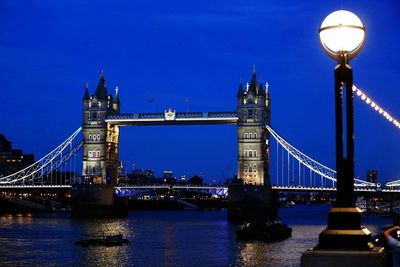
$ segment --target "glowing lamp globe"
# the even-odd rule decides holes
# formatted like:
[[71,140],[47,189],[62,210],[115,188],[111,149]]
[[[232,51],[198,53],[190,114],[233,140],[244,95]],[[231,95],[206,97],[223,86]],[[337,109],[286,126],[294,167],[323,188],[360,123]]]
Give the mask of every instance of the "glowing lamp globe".
[[361,21],[354,13],[343,10],[338,10],[328,15],[324,20],[319,31],[320,41],[326,53],[335,59],[338,59],[342,55],[346,55],[347,59],[350,59],[357,55],[364,43],[365,39],[365,29]]

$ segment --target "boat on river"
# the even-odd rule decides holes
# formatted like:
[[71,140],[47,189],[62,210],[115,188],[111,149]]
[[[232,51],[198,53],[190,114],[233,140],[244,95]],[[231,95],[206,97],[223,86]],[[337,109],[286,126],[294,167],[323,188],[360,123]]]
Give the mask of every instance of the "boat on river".
[[292,233],[292,229],[288,225],[283,223],[279,221],[273,222],[250,222],[242,224],[237,230],[236,235],[237,239],[246,241],[251,240],[256,240],[266,242],[277,242],[282,241],[290,237]]
[[110,235],[101,237],[97,237],[85,239],[81,239],[81,240],[75,242],[76,245],[87,246],[93,245],[108,246],[106,247],[114,246],[118,246],[129,243],[129,240],[122,238],[124,237],[120,234],[116,234],[118,235]]

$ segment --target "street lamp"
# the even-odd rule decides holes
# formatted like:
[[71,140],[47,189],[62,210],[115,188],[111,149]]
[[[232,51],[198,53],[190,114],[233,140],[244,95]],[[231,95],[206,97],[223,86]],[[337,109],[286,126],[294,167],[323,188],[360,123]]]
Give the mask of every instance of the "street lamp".
[[[369,242],[371,233],[367,228],[362,227],[361,222],[362,213],[360,209],[355,206],[353,201],[354,183],[354,138],[353,93],[352,89],[353,83],[352,70],[349,64],[349,60],[355,57],[359,52],[363,46],[365,39],[365,29],[361,21],[356,15],[351,12],[343,10],[339,10],[328,15],[323,22],[319,31],[319,35],[322,46],[327,54],[337,61],[335,69],[335,106],[336,128],[336,159],[337,181],[337,197],[336,202],[328,215],[328,227],[319,235],[319,248],[336,249],[368,249],[370,246]],[[343,106],[343,99],[345,102]]]
[[326,17],[321,26],[319,33],[321,43],[325,51],[336,60],[339,59],[341,54],[345,54],[348,58],[348,60],[356,56],[363,46],[365,39],[365,29],[361,21],[354,13],[344,10],[340,10],[332,13]]

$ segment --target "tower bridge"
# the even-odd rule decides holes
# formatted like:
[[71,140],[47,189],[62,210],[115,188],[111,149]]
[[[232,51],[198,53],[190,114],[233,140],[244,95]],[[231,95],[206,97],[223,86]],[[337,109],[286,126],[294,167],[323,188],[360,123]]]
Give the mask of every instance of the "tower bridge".
[[[265,87],[257,81],[256,72],[254,68],[250,82],[244,86],[240,82],[236,97],[237,107],[235,111],[214,112],[178,112],[171,108],[158,113],[120,113],[121,105],[118,86],[114,95],[109,94],[102,71],[95,93],[90,95],[88,86],[86,86],[83,98],[83,119],[82,126],[52,151],[33,164],[13,174],[0,178],[0,190],[20,190],[24,188],[47,190],[59,188],[68,190],[72,184],[81,184],[83,194],[87,194],[93,189],[111,194],[120,195],[121,192],[127,192],[143,189],[132,187],[128,187],[118,184],[118,162],[120,130],[122,126],[185,125],[211,125],[226,124],[235,125],[237,129],[237,177],[242,180],[244,184],[263,185],[267,188],[283,191],[334,191],[336,187],[336,171],[311,158],[292,145],[274,130],[271,126],[271,100],[269,94],[268,82]],[[385,194],[398,193],[399,181],[390,182],[381,188],[375,184],[354,177],[355,192],[381,192]],[[226,186],[186,188],[190,190],[211,190],[226,195]],[[276,157],[272,159],[276,168],[273,176],[270,171],[271,153],[271,141],[276,141]],[[76,174],[76,154],[82,149],[82,171],[81,176]],[[354,86],[352,90],[358,94],[361,90]],[[395,119],[392,125],[399,127],[398,123]],[[59,175],[64,172],[70,173],[65,176]],[[265,191],[263,195],[268,195],[270,191]],[[185,189],[178,187],[174,185],[174,189]],[[83,141],[80,137],[83,132]],[[111,199],[107,199],[108,205]]]
[[118,172],[119,135],[121,126],[171,125],[218,124],[237,124],[238,138],[238,178],[242,179],[245,183],[262,185],[269,184],[269,133],[265,127],[270,124],[270,99],[267,84],[265,91],[262,84],[258,83],[254,67],[251,80],[244,89],[240,82],[237,94],[237,110],[233,112],[177,112],[171,108],[160,113],[121,114],[119,93],[117,87],[114,96],[108,93],[103,73],[102,72],[95,92],[90,96],[87,86],[83,98],[83,147],[82,176],[95,184],[107,184],[116,185]]
[[[258,82],[254,67],[250,83],[247,83],[245,91],[240,82],[237,94],[237,109],[233,112],[177,112],[171,108],[160,113],[121,114],[120,107],[119,91],[117,86],[114,96],[108,93],[103,72],[102,72],[95,92],[91,96],[87,85],[83,97],[83,121],[82,125],[83,141],[82,176],[85,182],[94,185],[89,187],[83,185],[77,192],[81,191],[81,194],[76,194],[76,199],[81,199],[80,204],[76,206],[76,210],[81,209],[83,213],[92,210],[93,205],[86,200],[89,193],[97,200],[96,205],[109,206],[112,201],[104,195],[112,193],[111,187],[118,185],[118,166],[120,126],[172,125],[217,124],[233,124],[237,125],[238,151],[237,160],[238,164],[237,175],[245,184],[251,184],[260,186],[264,185],[257,194],[255,206],[272,207],[272,198],[270,193],[269,152],[269,142],[270,134],[266,127],[270,122],[270,100],[267,83],[265,91],[262,84]],[[237,204],[232,204],[240,208],[240,204],[248,198],[240,189],[230,194],[230,199]],[[88,207],[82,209],[87,203]],[[103,186],[108,185],[107,189]],[[98,190],[94,191],[97,186]]]

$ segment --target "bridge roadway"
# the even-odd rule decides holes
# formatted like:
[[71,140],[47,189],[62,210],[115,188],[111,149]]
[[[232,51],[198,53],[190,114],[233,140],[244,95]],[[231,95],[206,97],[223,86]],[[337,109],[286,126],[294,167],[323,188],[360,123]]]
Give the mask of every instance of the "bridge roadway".
[[[125,190],[134,189],[138,190],[145,189],[176,189],[199,190],[221,190],[228,191],[228,186],[210,185],[170,185],[156,184],[154,185],[121,185],[114,188],[117,190]],[[272,188],[276,190],[282,191],[303,192],[332,192],[337,190],[333,187],[315,187],[293,186],[277,186],[273,185]],[[0,190],[3,189],[70,189],[73,187],[70,185],[8,185],[0,184]],[[361,187],[363,188],[355,188],[354,191],[357,192],[371,192],[394,193],[400,193],[400,189],[382,188],[374,189],[376,188]]]

